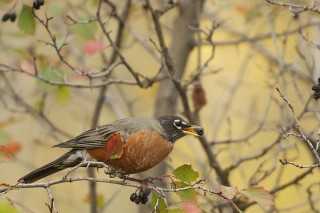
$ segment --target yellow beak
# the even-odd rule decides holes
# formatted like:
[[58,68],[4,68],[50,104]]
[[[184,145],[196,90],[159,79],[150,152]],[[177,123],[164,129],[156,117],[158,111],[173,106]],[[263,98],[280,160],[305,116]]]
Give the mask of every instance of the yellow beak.
[[201,136],[204,134],[204,129],[202,127],[193,125],[192,126],[184,128],[182,130],[186,135]]

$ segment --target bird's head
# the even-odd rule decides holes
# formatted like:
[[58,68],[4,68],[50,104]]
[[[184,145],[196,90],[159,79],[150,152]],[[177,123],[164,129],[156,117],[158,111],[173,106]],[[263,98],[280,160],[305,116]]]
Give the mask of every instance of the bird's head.
[[162,127],[164,131],[164,135],[169,141],[173,143],[184,136],[189,135],[197,136],[201,136],[205,133],[203,128],[199,126],[193,125],[189,123],[180,117],[178,116],[171,115],[167,115],[165,116],[161,116],[157,118]]

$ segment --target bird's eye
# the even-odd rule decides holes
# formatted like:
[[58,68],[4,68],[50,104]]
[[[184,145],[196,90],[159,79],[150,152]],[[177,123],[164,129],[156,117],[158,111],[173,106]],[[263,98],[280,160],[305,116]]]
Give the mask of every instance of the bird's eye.
[[181,128],[182,123],[181,120],[176,120],[175,119],[174,124],[178,129],[182,129]]

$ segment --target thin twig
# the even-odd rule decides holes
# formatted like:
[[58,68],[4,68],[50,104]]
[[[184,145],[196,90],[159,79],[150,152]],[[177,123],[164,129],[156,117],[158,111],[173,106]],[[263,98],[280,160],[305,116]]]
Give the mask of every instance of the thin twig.
[[279,88],[280,87],[276,87],[276,89],[278,92],[280,96],[285,102],[288,106],[290,108],[291,112],[296,124],[296,128],[297,128],[302,139],[307,143],[318,163],[319,165],[320,161],[320,157],[319,154],[310,140],[304,133],[298,120],[295,114],[294,108],[287,98],[283,95]]

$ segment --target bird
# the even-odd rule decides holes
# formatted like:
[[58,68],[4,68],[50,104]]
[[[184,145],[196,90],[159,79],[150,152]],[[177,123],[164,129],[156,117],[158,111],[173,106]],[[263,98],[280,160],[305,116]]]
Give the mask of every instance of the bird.
[[37,169],[22,177],[17,181],[20,183],[32,183],[43,178],[65,169],[75,167],[85,160],[87,156],[98,162],[102,162],[115,171],[123,176],[143,172],[155,166],[165,159],[173,149],[175,142],[179,139],[187,135],[200,136],[204,135],[204,129],[199,126],[191,124],[180,117],[175,115],[166,115],[162,116],[147,118],[141,117],[130,117],[117,120],[105,125],[98,126],[82,133],[71,140],[52,146],[62,148],[71,148],[71,150],[55,160]]

